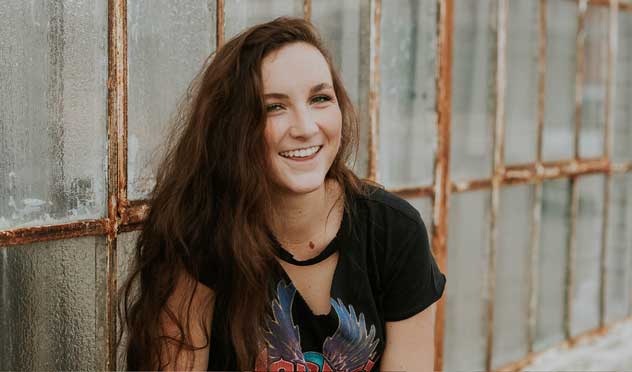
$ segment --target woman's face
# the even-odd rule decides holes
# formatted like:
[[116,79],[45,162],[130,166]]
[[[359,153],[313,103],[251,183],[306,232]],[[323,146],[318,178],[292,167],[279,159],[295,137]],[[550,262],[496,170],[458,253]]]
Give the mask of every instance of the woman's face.
[[266,56],[262,62],[262,75],[266,114],[265,139],[270,152],[273,180],[280,192],[298,194],[314,191],[323,186],[325,177],[337,154],[340,146],[342,121],[342,114],[335,95],[330,70],[324,57],[316,48],[306,43],[292,43]]

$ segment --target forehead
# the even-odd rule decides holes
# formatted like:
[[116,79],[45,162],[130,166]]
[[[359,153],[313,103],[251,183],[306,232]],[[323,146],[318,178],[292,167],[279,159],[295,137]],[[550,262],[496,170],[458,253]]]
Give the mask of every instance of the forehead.
[[294,89],[308,89],[317,84],[325,82],[332,84],[332,79],[328,64],[320,51],[310,44],[300,42],[287,45],[267,55],[262,61],[262,77],[264,94],[273,92],[290,91]]

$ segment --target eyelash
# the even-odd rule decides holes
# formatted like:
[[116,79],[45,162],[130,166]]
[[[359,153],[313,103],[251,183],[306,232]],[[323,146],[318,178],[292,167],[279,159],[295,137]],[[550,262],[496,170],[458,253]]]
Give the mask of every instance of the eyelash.
[[[330,101],[332,101],[332,97],[331,97],[327,95],[319,95],[314,97],[310,100],[313,102],[318,99],[323,99],[322,101],[316,102],[314,103],[322,103]],[[282,104],[271,104],[266,106],[266,110],[267,112],[271,112],[278,111],[274,108],[280,107],[278,108],[282,108]]]

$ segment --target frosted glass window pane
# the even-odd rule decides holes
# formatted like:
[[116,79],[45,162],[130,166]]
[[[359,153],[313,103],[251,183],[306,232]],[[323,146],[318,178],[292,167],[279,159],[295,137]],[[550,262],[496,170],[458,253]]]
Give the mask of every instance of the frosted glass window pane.
[[370,52],[370,2],[359,0],[344,1],[326,0],[312,2],[312,21],[318,29],[334,60],[334,65],[341,75],[346,90],[357,110],[360,123],[360,137],[358,157],[355,164],[351,164],[355,173],[361,177],[368,177],[368,134],[369,130],[368,107],[369,72]]
[[506,56],[507,60],[507,83],[505,107],[505,162],[509,164],[534,162],[536,155],[536,136],[538,104],[538,70],[539,7],[541,3],[534,1],[510,1]]
[[382,3],[380,54],[380,104],[379,151],[378,160],[380,181],[388,187],[395,187],[431,184],[432,180],[435,147],[437,142],[436,123],[436,90],[437,2],[433,0],[419,1],[387,1]]
[[490,103],[494,97],[495,65],[496,57],[494,24],[496,11],[491,0],[472,1],[468,0],[455,0],[454,21],[452,71],[452,91],[451,166],[451,177],[455,180],[490,177],[492,170],[492,128],[494,116],[494,107]]
[[623,319],[628,314],[630,298],[630,278],[632,271],[630,264],[632,253],[632,174],[616,174],[612,176],[612,189],[610,197],[607,244],[608,242],[607,257],[607,285],[606,322]]
[[530,272],[531,219],[533,204],[533,186],[528,185],[501,187],[499,216],[497,221],[498,227],[498,235],[496,255],[496,279],[494,305],[494,342],[492,368],[498,368],[510,362],[521,359],[527,354],[528,348],[527,341],[529,292],[528,287]]
[[604,150],[605,107],[607,72],[608,28],[608,7],[598,6],[589,6],[586,15],[586,41],[584,55],[585,59],[582,104],[582,124],[580,136],[580,157],[597,157],[602,155]]
[[0,230],[18,227],[58,223],[81,219],[100,218],[105,212],[107,185],[106,177],[107,141],[106,129],[107,105],[107,1],[77,2],[48,1],[44,2],[26,2],[19,0],[5,0],[0,2],[0,36],[0,162]]
[[572,302],[571,325],[571,335],[575,335],[599,326],[600,251],[603,211],[604,175],[592,175],[578,178],[579,200],[577,215],[575,277]]
[[[138,231],[132,231],[134,232],[123,233],[117,237],[117,281],[119,288],[123,287],[127,279],[131,269],[135,252],[135,244],[140,232]],[[117,361],[117,371],[125,371],[124,346],[118,350]],[[117,313],[117,327],[120,327],[120,320]],[[126,339],[124,334],[122,344],[125,345]]]
[[545,118],[543,138],[543,160],[550,160],[570,159],[574,154],[573,143],[573,130],[575,123],[575,90],[577,18],[578,14],[577,3],[572,1],[547,1],[547,32],[545,106]]
[[536,331],[534,350],[541,351],[564,340],[564,313],[568,236],[570,229],[570,184],[568,180],[561,179],[559,180],[544,181],[542,185],[542,197],[538,271],[538,289]]
[[0,248],[0,274],[2,279],[0,283],[2,315],[0,319],[0,370],[104,370],[105,349],[102,337],[95,336],[103,333],[105,318],[101,315],[105,305],[105,271],[96,271],[105,254],[105,239],[101,237],[86,237],[77,239],[46,242],[20,246]]
[[484,370],[485,361],[487,318],[486,304],[487,294],[486,273],[488,269],[489,231],[489,217],[490,195],[489,191],[476,191],[453,194],[450,201],[448,239],[448,255],[447,270],[451,276],[450,288],[447,292],[446,305],[444,360],[444,371],[462,370]]
[[288,16],[303,17],[304,13],[303,6],[303,0],[233,0],[225,2],[225,34],[227,40],[251,26],[260,23],[269,21],[281,16]]
[[205,60],[215,47],[215,0],[199,0],[174,3],[169,0],[135,0],[128,5],[128,57],[129,65],[128,150],[128,198],[132,200],[145,198],[154,186],[157,162],[162,154],[160,146],[164,141],[169,125],[170,116],[175,113],[177,102],[185,93],[186,89],[196,73],[201,69]]
[[615,107],[613,152],[612,156],[615,161],[628,161],[632,160],[632,12],[619,12],[618,37],[618,50],[616,80],[616,96]]

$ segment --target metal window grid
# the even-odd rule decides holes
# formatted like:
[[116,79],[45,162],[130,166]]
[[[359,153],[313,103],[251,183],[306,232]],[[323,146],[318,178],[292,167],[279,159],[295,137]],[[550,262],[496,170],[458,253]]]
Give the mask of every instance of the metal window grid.
[[[498,370],[520,370],[541,353],[533,351],[536,324],[538,259],[543,180],[569,179],[571,186],[571,222],[567,248],[564,324],[565,340],[560,344],[572,346],[579,341],[603,334],[616,324],[631,318],[608,324],[604,320],[606,301],[606,256],[608,213],[613,174],[632,172],[632,160],[616,164],[611,161],[613,116],[611,103],[616,99],[614,85],[616,68],[618,11],[632,11],[632,3],[615,0],[539,0],[538,71],[538,106],[536,146],[536,159],[535,163],[506,165],[503,157],[505,113],[504,94],[507,84],[506,67],[507,24],[509,0],[496,0],[498,8],[497,16],[494,130],[492,134],[493,150],[493,173],[491,177],[464,181],[450,180],[450,150],[452,55],[454,20],[454,0],[436,0],[439,11],[437,49],[438,67],[436,77],[437,101],[437,137],[433,184],[416,187],[394,188],[388,190],[404,197],[429,197],[434,202],[431,229],[433,252],[442,271],[446,272],[447,250],[447,216],[450,194],[491,188],[491,238],[489,250],[488,300],[486,304],[488,319],[485,364],[487,370],[492,370],[495,272],[497,243],[497,222],[500,188],[507,185],[533,184],[532,231],[529,290],[528,321],[528,354],[522,359],[503,366]],[[107,360],[104,369],[116,370],[114,343],[116,336],[115,301],[117,285],[117,235],[139,229],[148,208],[146,200],[127,200],[127,141],[128,133],[127,110],[128,91],[127,48],[127,0],[108,0],[108,194],[107,217],[54,225],[29,227],[0,231],[0,247],[87,236],[107,236]],[[546,163],[542,158],[546,72],[547,18],[546,5],[548,1],[576,1],[579,8],[576,40],[577,62],[575,89],[574,158]],[[575,283],[574,263],[576,246],[575,235],[578,204],[578,178],[589,174],[604,174],[606,178],[601,241],[599,327],[575,336],[570,334],[573,287]],[[609,7],[609,22],[607,60],[607,84],[605,108],[604,154],[597,158],[581,158],[579,152],[584,72],[585,20],[588,5]],[[368,176],[379,182],[378,166],[380,62],[380,28],[382,0],[371,0],[369,100]],[[443,368],[445,296],[438,302],[435,337],[435,371]],[[217,18],[209,21],[216,23],[217,47],[224,44],[225,0],[216,0]],[[312,0],[304,0],[304,18],[310,20],[312,11]]]

